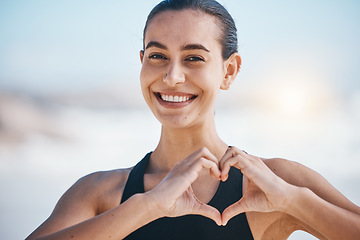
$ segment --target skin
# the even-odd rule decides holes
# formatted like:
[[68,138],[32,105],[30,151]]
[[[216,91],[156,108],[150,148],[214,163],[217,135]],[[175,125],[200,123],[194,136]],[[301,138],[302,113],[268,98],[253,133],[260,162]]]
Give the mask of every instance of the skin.
[[[217,136],[214,121],[214,105],[219,91],[228,89],[238,73],[241,62],[239,54],[235,53],[228,59],[224,60],[221,56],[221,47],[218,40],[220,35],[219,24],[215,18],[209,15],[189,10],[163,12],[155,17],[149,24],[144,41],[145,49],[139,54],[142,64],[141,77],[141,88],[148,106],[162,125],[162,130],[159,144],[152,154],[144,177],[145,193],[135,195],[119,206],[124,187],[131,169],[123,169],[94,173],[84,177],[72,186],[60,199],[50,217],[26,239],[121,239],[145,224],[164,216],[172,217],[190,214],[199,214],[212,219],[219,225],[225,225],[234,216],[242,212],[246,214],[254,239],[286,239],[294,230],[304,230],[321,239],[358,239],[360,235],[360,208],[352,203],[317,173],[297,163],[282,159],[262,159],[251,154],[247,154],[236,147],[230,147]],[[244,173],[243,199],[230,206],[221,214],[214,208],[206,204],[215,193],[220,181],[226,181],[231,165],[239,169]],[[181,97],[184,101],[179,103],[164,101],[168,95]]]

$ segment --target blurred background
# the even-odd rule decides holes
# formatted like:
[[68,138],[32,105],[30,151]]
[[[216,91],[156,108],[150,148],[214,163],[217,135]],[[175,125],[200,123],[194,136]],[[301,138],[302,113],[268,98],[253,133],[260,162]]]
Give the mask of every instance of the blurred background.
[[[158,1],[151,0],[127,1],[92,1],[0,0],[0,239],[23,239],[48,217],[60,196],[79,178],[91,172],[132,166],[148,152],[156,147],[160,132],[160,126],[147,108],[142,98],[139,83],[140,60],[139,51],[142,47],[142,32],[147,14]],[[221,0],[237,22],[239,41],[239,49],[243,62],[239,76],[229,91],[221,92],[216,112],[216,118],[219,134],[231,145],[235,145],[255,155],[263,157],[281,157],[300,162],[319,172],[356,204],[360,205],[360,46],[360,2],[356,0],[317,0],[291,1],[281,0],[265,1]],[[304,233],[296,232],[289,239],[316,239]]]

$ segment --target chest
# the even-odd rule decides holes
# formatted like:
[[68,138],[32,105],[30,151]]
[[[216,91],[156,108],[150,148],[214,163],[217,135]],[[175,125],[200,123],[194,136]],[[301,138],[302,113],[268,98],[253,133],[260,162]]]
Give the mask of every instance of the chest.
[[[200,173],[198,178],[191,186],[192,189],[197,199],[199,199],[201,202],[206,203],[210,202],[218,190],[218,189],[220,185],[220,181],[212,177],[207,173],[209,172],[203,172],[205,173]],[[144,188],[145,192],[149,191],[156,187],[163,179],[166,175],[164,174],[144,174]]]

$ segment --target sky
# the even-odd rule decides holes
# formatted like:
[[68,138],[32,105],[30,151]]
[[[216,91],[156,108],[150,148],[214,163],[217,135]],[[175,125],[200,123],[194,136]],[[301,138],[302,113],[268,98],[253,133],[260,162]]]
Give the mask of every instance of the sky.
[[[99,86],[121,84],[138,84],[140,66],[139,51],[142,47],[142,32],[147,14],[158,1],[151,0],[129,1],[110,0],[105,2],[80,0],[76,1],[18,0],[8,1],[0,0],[0,90],[27,92],[37,94],[47,94],[95,89]],[[305,81],[310,83],[314,79],[324,82],[331,87],[345,93],[360,89],[360,49],[357,45],[360,41],[360,2],[355,0],[311,0],[299,1],[277,0],[271,1],[261,0],[247,1],[224,0],[220,3],[225,5],[236,21],[239,38],[239,51],[243,60],[242,73],[238,76],[242,83],[253,84],[275,81],[291,83]]]

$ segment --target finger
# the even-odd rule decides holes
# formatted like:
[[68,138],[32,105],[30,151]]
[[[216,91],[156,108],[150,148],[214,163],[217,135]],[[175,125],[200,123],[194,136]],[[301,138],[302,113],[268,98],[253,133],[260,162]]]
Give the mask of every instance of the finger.
[[233,151],[234,147],[230,146],[229,146],[222,158],[220,160],[219,165],[221,169],[222,169],[224,162],[230,158],[233,157]]
[[[230,158],[231,160],[234,156],[234,147],[230,146],[229,146],[227,150],[221,159],[219,163],[219,167],[221,170],[221,179],[222,181],[226,181],[228,177],[228,173],[230,169],[231,165],[225,165],[225,162],[229,161]],[[235,164],[235,162],[231,163],[234,164]],[[232,161],[234,161],[233,159]]]
[[208,149],[204,147],[195,152],[190,155],[185,159],[176,163],[171,172],[172,174],[170,175],[178,175],[186,172],[187,173],[195,172],[197,173],[203,168],[207,168],[209,169],[211,174],[217,178],[220,178],[220,171],[218,165],[218,160]]
[[220,166],[222,178],[223,182],[227,179],[228,173],[231,167],[232,166],[233,166],[239,169],[245,174],[249,166],[253,166],[257,165],[261,162],[260,164],[264,164],[261,159],[246,153],[246,152],[235,147],[230,147],[227,151],[223,157],[220,162]]
[[219,160],[206,148],[204,148],[206,153],[203,157],[210,161],[212,161],[214,163],[210,168],[210,174],[214,177],[219,180],[221,179],[221,172],[219,168]]
[[219,169],[217,164],[214,162],[205,158],[201,158],[200,160],[202,168],[206,168],[209,169],[211,175],[218,179],[222,178],[221,177],[221,173]]
[[229,146],[229,147],[222,158],[219,163],[220,169],[224,168],[223,167],[223,166],[228,159],[232,158],[237,155],[241,155],[246,156],[247,154],[246,152],[235,147],[231,146]]
[[216,164],[220,163],[219,162],[219,160],[205,147],[203,147],[202,150],[205,154],[204,153],[204,157],[205,157],[210,160],[214,162]]
[[157,189],[160,191],[164,191],[173,196],[176,197],[180,196],[198,177],[201,170],[205,168],[209,170],[210,175],[220,180],[221,173],[216,162],[217,160],[205,147],[195,152],[185,159],[176,163],[172,169],[158,186]]
[[208,160],[213,162],[216,165],[212,165],[212,167],[210,169],[210,174],[214,177],[219,180],[221,179],[221,173],[219,169],[219,160],[205,147],[201,149],[203,153],[202,157],[203,157]]
[[225,162],[224,163],[221,169],[221,179],[222,181],[226,181],[228,178],[228,174],[231,167],[232,166],[236,165],[238,161],[235,157],[233,157],[229,159]]
[[244,200],[246,199],[242,198],[237,202],[231,205],[224,210],[222,214],[222,225],[225,226],[231,218],[232,218],[237,215],[247,211],[246,205]]
[[[202,160],[200,161],[201,163],[203,168],[207,168],[210,170],[210,174],[214,177],[220,180],[221,172],[220,172],[218,164],[219,164],[219,161],[205,146],[194,153],[192,157],[192,155],[189,156],[190,159],[192,159],[192,163],[195,163],[195,166],[198,162],[198,160]],[[210,161],[213,164],[209,164]]]
[[221,159],[220,165],[221,171],[221,175],[222,181],[226,181],[227,180],[229,171],[232,166],[237,168],[243,171],[246,165],[246,161],[248,161],[249,156],[242,152],[238,154],[236,154],[238,153],[234,151],[230,153],[232,154],[230,156],[229,153]]
[[204,147],[200,149],[188,157],[191,157],[193,154],[193,159],[198,159],[202,157],[203,157],[209,160],[215,162],[213,163],[218,164],[219,160],[205,147]]

